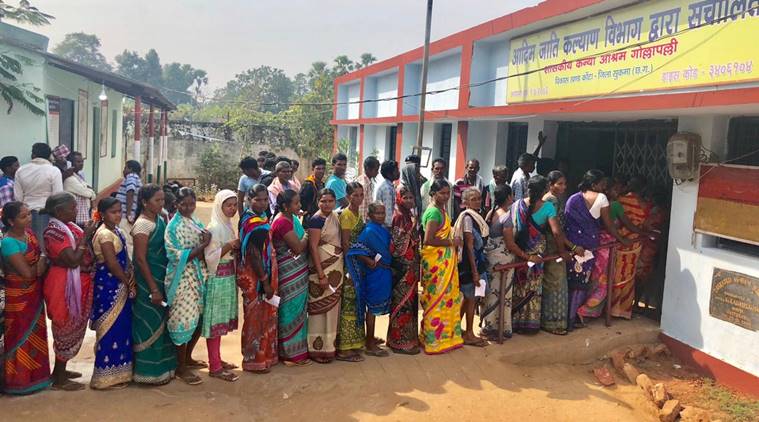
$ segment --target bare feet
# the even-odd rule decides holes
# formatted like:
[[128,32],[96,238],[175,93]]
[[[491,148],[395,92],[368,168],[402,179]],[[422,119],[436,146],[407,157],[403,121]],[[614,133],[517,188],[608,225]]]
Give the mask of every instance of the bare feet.
[[209,372],[209,377],[220,379],[229,382],[234,382],[238,380],[239,376],[227,370],[223,369],[221,371],[215,372]]
[[85,385],[81,383],[73,381],[66,379],[65,381],[59,382],[54,382],[51,387],[52,390],[65,391],[79,391],[85,389]]
[[202,379],[195,373],[188,369],[183,370],[185,371],[176,371],[176,377],[180,379],[189,385],[198,385],[202,383]]

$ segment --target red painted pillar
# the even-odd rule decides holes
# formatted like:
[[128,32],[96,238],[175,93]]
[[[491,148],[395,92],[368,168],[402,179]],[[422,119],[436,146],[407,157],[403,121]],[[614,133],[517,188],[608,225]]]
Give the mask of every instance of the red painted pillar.
[[401,163],[402,152],[403,142],[403,123],[398,123],[396,131],[396,155],[395,160],[399,163]]
[[134,114],[134,131],[135,129],[134,138],[134,160],[141,162],[141,122],[142,104],[140,95],[135,97]]
[[154,159],[154,143],[155,139],[154,120],[154,106],[151,104],[149,107],[148,132],[149,138],[148,155],[147,178],[149,183],[153,183]]
[[[403,96],[405,87],[405,64],[400,64],[398,70],[398,80],[397,97]],[[403,99],[397,99],[396,110],[396,117],[400,119],[403,114]]]
[[361,174],[363,171],[363,165],[362,165],[364,157],[363,156],[365,133],[365,125],[361,124],[359,127],[359,132],[358,155],[358,174]]
[[459,121],[457,125],[456,152],[455,172],[451,181],[463,176],[465,169],[467,157],[466,155],[468,139],[468,121]]
[[470,87],[469,87],[471,79],[471,72],[473,53],[473,42],[468,42],[462,46],[460,77],[459,99],[458,104],[459,111],[469,108]]

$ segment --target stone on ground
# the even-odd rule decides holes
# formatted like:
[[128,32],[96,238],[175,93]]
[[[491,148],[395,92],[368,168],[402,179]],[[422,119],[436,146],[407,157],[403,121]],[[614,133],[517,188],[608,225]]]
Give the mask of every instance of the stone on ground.
[[653,391],[654,385],[651,379],[645,374],[640,374],[636,377],[635,382],[638,386],[643,392],[649,400],[653,400]]
[[610,386],[615,384],[615,380],[613,375],[609,369],[605,367],[595,368],[593,371],[594,375],[601,385],[606,386]]
[[658,407],[662,407],[666,401],[670,399],[670,396],[663,383],[659,383],[653,386],[652,394],[653,400]]
[[638,376],[640,373],[633,365],[629,363],[625,363],[623,367],[623,372],[626,376],[628,380],[631,384],[636,384],[636,380]]
[[697,407],[691,406],[684,406],[680,413],[681,421],[684,422],[710,422],[711,418],[709,412],[703,409]]
[[625,352],[618,350],[614,350],[609,354],[613,367],[621,374],[625,374],[623,369],[625,362]]
[[667,400],[659,413],[659,418],[661,422],[674,422],[679,415],[682,408],[680,404],[679,400]]

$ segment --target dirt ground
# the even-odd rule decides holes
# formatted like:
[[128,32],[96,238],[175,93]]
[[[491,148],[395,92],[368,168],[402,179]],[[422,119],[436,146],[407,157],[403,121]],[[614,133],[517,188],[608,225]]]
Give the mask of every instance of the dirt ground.
[[[189,386],[177,380],[166,386],[150,388],[133,385],[123,390],[104,392],[89,390],[69,393],[50,390],[26,397],[0,397],[0,421],[36,420],[83,421],[159,420],[166,421],[330,420],[341,421],[390,419],[399,421],[423,418],[436,421],[488,419],[493,420],[576,421],[656,421],[638,388],[620,380],[614,387],[601,387],[590,371],[601,364],[598,359],[614,348],[657,341],[658,328],[655,322],[642,318],[616,322],[608,328],[600,321],[564,337],[543,333],[532,336],[516,336],[502,345],[492,344],[485,348],[466,348],[441,356],[413,356],[395,355],[385,358],[370,358],[359,364],[341,362],[297,368],[276,366],[269,375],[256,375],[239,371],[240,380],[234,384],[211,378],[202,370],[203,385]],[[81,381],[88,382],[92,372],[94,333],[88,332],[84,346],[69,368],[85,373]],[[238,331],[222,339],[222,358],[240,365],[240,339]],[[205,345],[202,339],[193,355],[199,359],[207,358]],[[200,204],[198,216],[207,221],[210,205]],[[387,317],[379,317],[377,333],[383,335],[387,326]]]

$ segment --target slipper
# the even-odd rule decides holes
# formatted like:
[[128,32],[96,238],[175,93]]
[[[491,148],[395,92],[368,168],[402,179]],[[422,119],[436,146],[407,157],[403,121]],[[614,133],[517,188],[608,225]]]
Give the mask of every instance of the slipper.
[[305,360],[297,361],[291,361],[287,360],[283,361],[283,364],[287,367],[292,367],[307,366],[312,364],[314,362],[310,359],[303,359]]
[[231,363],[226,362],[222,361],[222,368],[227,371],[237,369],[238,367],[238,366]]
[[205,362],[201,360],[197,361],[194,361],[190,363],[187,363],[186,366],[189,369],[201,369],[208,368],[208,364]]
[[391,347],[390,349],[393,353],[397,354],[410,355],[415,355],[420,353],[420,349],[417,347],[408,350],[400,349],[396,349]]
[[221,371],[215,372],[209,372],[209,376],[213,378],[221,379],[221,380],[229,382],[234,382],[238,380],[239,376],[233,373],[228,371],[229,370],[222,369]]
[[121,390],[127,388],[129,384],[128,382],[124,382],[124,383],[117,384],[100,390],[104,391],[114,391]]
[[79,372],[66,370],[66,372],[65,374],[68,379],[75,379],[80,378],[82,377],[82,373]]
[[360,354],[356,353],[348,355],[342,355],[338,354],[336,357],[336,360],[341,361],[347,362],[351,362],[355,363],[364,361],[364,359]]
[[389,355],[390,354],[386,351],[388,350],[380,349],[379,348],[374,350],[367,349],[365,352],[366,355],[376,357],[388,357]]
[[329,358],[317,358],[315,357],[311,359],[319,364],[327,364],[332,363],[333,359]]
[[466,340],[464,341],[464,345],[478,347],[485,347],[489,345],[489,342],[484,339],[480,338],[476,340]]
[[84,384],[68,380],[68,381],[62,384],[53,384],[51,387],[52,390],[59,391],[80,391],[86,389]]
[[374,337],[375,343],[378,345],[384,344],[385,342],[385,340],[383,339],[378,337]]
[[568,331],[566,330],[558,329],[556,330],[546,330],[547,332],[551,334],[560,336],[564,336],[568,334]]
[[176,375],[176,376],[187,384],[190,385],[198,385],[203,383],[202,379],[196,374],[190,371],[188,371],[188,372],[182,375]]

